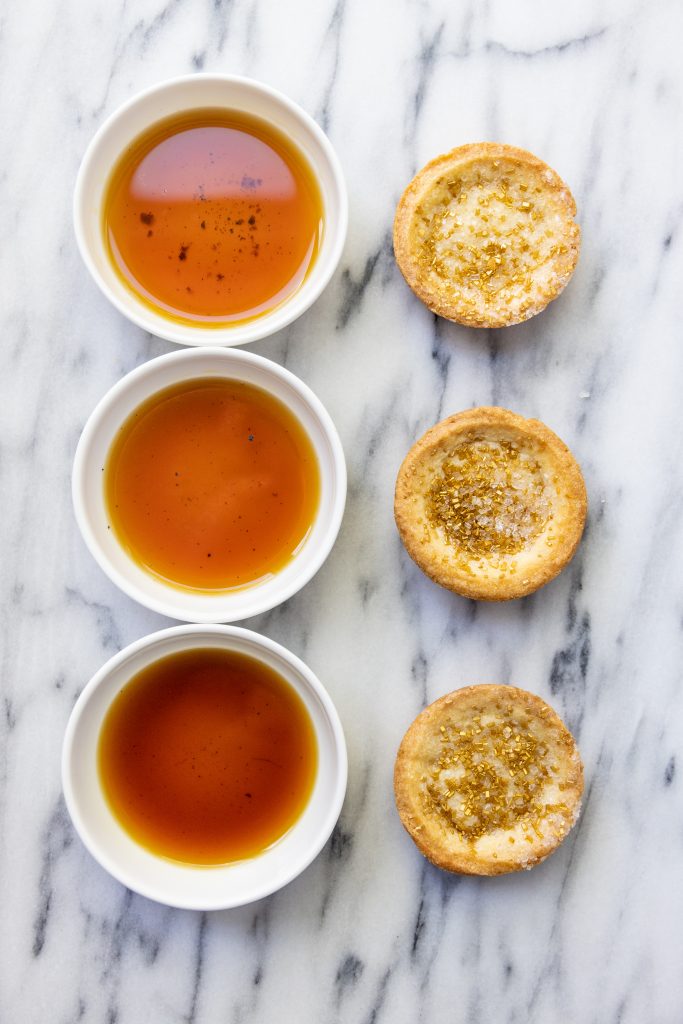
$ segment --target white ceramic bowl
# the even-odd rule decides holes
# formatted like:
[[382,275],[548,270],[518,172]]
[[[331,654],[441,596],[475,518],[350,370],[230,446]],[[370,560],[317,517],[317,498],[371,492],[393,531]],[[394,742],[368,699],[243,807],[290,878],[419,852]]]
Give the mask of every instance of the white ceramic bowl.
[[[74,223],[77,242],[85,264],[102,291],[120,312],[143,329],[170,341],[185,345],[240,345],[268,336],[288,325],[313,304],[328,283],[340,259],[347,231],[348,205],[345,183],[338,159],[326,135],[309,115],[281,93],[255,80],[233,76],[200,74],[170,80],[140,93],[122,106],[100,127],[84,155],[77,178],[74,197]],[[132,141],[153,124],[178,112],[207,107],[216,107],[248,113],[272,124],[287,135],[307,159],[321,190],[324,212],[323,238],[316,261],[299,289],[277,308],[253,320],[220,328],[176,323],[148,307],[122,282],[108,255],[102,229],[102,204],[110,174],[118,159]]]
[[[270,609],[288,599],[310,580],[330,553],[341,523],[346,497],[346,468],[342,446],[331,418],[318,398],[302,381],[278,364],[249,352],[227,349],[185,349],[148,361],[121,379],[102,399],[89,417],[77,446],[72,475],[72,495],[77,522],[89,550],[110,579],[134,600],[161,614],[188,622],[229,622],[244,619]],[[213,376],[241,380],[259,387],[278,398],[298,419],[314,446],[320,469],[320,501],[309,536],[288,564],[267,580],[237,589],[224,591],[198,591],[176,587],[146,571],[131,558],[108,527],[102,468],[116,433],[131,413],[145,400],[162,389],[193,378]]]
[[[310,864],[328,839],[340,813],[347,783],[347,755],[342,727],[334,705],[319,680],[303,662],[279,644],[238,626],[176,626],[140,639],[110,659],[88,683],[76,703],[67,726],[62,753],[62,783],[67,806],[76,830],[89,851],[105,870],[129,888],[146,897],[171,906],[202,910],[236,907],[263,898],[287,884]],[[132,677],[154,661],[177,652],[206,647],[231,650],[256,658],[284,677],[302,699],[313,723],[318,745],[318,766],[313,791],[301,816],[282,838],[256,857],[226,865],[210,866],[185,865],[153,854],[130,837],[111,812],[101,787],[97,767],[97,749],[102,722],[114,698]]]

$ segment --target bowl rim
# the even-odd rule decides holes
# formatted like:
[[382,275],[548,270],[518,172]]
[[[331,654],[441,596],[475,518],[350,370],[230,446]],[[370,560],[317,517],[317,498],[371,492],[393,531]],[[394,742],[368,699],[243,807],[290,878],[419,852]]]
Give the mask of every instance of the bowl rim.
[[[158,337],[176,344],[198,347],[230,347],[251,343],[270,336],[288,326],[311,307],[321,295],[339,265],[348,232],[348,193],[340,161],[327,135],[310,114],[278,89],[248,76],[203,72],[173,77],[149,86],[122,103],[101,124],[86,147],[77,172],[72,203],[72,219],[78,248],[85,266],[101,292],[119,312],[138,327]],[[225,327],[204,327],[178,323],[142,306],[131,291],[127,301],[113,291],[97,267],[86,238],[83,209],[86,196],[86,179],[102,141],[135,105],[171,88],[191,84],[198,81],[232,85],[259,93],[284,107],[311,132],[319,146],[329,167],[339,209],[333,220],[326,216],[325,223],[331,238],[330,252],[324,265],[316,259],[303,285],[272,311],[245,322]],[[311,167],[314,177],[319,181],[315,168]],[[271,124],[278,128],[278,122],[272,119]],[[142,309],[149,313],[143,316]]]
[[[61,784],[66,806],[75,830],[85,847],[98,864],[120,883],[142,896],[167,906],[192,910],[212,910],[231,909],[250,904],[266,897],[286,886],[305,870],[319,854],[331,835],[341,813],[348,783],[348,754],[343,727],[334,702],[314,672],[298,656],[276,641],[244,627],[218,624],[182,624],[148,634],[129,644],[109,658],[92,676],[81,692],[69,716],[62,744],[61,757]],[[141,652],[174,637],[188,637],[186,650],[201,645],[201,637],[217,636],[240,638],[259,650],[264,650],[284,660],[293,671],[301,676],[319,700],[332,734],[332,747],[336,764],[333,796],[313,842],[273,886],[267,880],[257,894],[234,900],[213,900],[180,896],[170,901],[159,894],[152,886],[142,883],[100,844],[79,807],[70,775],[75,740],[81,719],[92,697],[114,671]],[[183,870],[205,872],[207,868],[181,864]],[[115,697],[115,693],[107,705],[107,710]],[[316,738],[320,743],[320,735],[316,729]],[[200,643],[188,642],[195,637]]]
[[[307,384],[286,368],[265,357],[244,350],[221,347],[183,348],[143,362],[118,380],[100,399],[90,414],[81,433],[74,456],[71,479],[72,504],[79,531],[90,553],[104,573],[118,589],[144,607],[170,618],[195,624],[236,622],[271,610],[288,600],[308,583],[323,565],[335,544],[343,518],[347,494],[347,471],[342,443],[333,421],[322,402]],[[168,591],[178,597],[174,603],[147,593],[110,561],[87,514],[85,494],[88,480],[87,466],[93,442],[104,418],[114,409],[123,395],[139,381],[154,377],[158,370],[170,364],[190,363],[214,356],[228,364],[257,365],[267,374],[278,378],[296,392],[318,419],[331,451],[329,485],[334,492],[328,526],[313,550],[305,569],[294,576],[283,590],[254,601],[252,596],[267,585],[257,583],[239,590],[214,592],[216,603],[230,600],[229,594],[246,595],[252,598],[246,611],[229,612],[224,618],[208,609],[205,613],[182,608],[183,589],[167,586]],[[320,464],[321,490],[325,483],[325,471]],[[287,401],[277,394],[276,398],[289,408]],[[288,565],[294,564],[299,556],[295,555]],[[126,416],[119,419],[119,426],[125,422]]]

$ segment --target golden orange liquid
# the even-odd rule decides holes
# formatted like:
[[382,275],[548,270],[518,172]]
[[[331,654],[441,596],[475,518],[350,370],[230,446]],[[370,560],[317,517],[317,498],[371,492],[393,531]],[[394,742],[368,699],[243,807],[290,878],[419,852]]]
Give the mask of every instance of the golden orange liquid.
[[140,405],[122,426],[108,454],[104,476],[105,501],[110,525],[131,557],[149,571],[181,587],[213,591],[245,586],[277,572],[289,562],[309,533],[318,508],[320,486],[317,457],[307,434],[286,407],[266,392],[247,383],[221,378],[200,378],[162,390]]
[[247,656],[219,649],[198,649],[164,657],[132,678],[115,698],[103,722],[98,745],[98,762],[101,785],[114,815],[133,839],[159,855],[194,864],[220,864],[256,855],[284,835],[299,818],[311,794],[317,769],[317,746],[313,726],[303,702],[289,684],[273,670]]
[[112,262],[127,285],[148,304],[177,320],[214,326],[254,318],[276,307],[298,289],[317,256],[323,221],[321,193],[309,165],[289,140],[265,122],[238,112],[204,109],[184,112],[156,124],[132,143],[117,163],[107,187],[103,208],[103,229]]

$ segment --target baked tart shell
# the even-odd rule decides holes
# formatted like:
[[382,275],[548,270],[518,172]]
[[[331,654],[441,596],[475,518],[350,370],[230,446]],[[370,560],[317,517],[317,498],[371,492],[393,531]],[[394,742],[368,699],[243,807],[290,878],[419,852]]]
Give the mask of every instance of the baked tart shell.
[[[406,732],[397,754],[394,775],[395,801],[403,825],[422,854],[440,869],[463,874],[491,876],[534,867],[555,851],[578,819],[584,784],[583,766],[574,739],[555,712],[541,698],[516,687],[484,684],[462,688],[445,695],[423,710]],[[465,799],[472,804],[462,810]],[[495,764],[493,772],[487,758]],[[451,786],[456,795],[449,796]]]
[[543,310],[565,288],[577,264],[580,247],[580,228],[574,219],[577,207],[569,188],[554,170],[530,152],[504,144],[486,142],[463,145],[432,160],[412,179],[400,198],[395,215],[393,235],[395,257],[407,284],[434,314],[470,327],[498,328],[525,321]]
[[[424,573],[440,585],[467,598],[494,601],[525,597],[555,578],[573,557],[584,531],[587,509],[586,489],[581,471],[569,448],[545,424],[497,407],[481,407],[454,414],[428,430],[410,449],[399,470],[395,488],[394,511],[398,532],[408,553]],[[450,529],[454,524],[465,532],[477,518],[477,510],[465,504],[471,500],[488,503],[483,512],[509,516],[503,487],[490,496],[486,484],[479,486],[480,495],[471,496],[471,485],[461,492],[453,478],[445,482],[453,491],[445,516],[452,516],[450,523],[434,514],[433,493],[451,460],[457,460],[459,452],[478,446],[505,447],[505,459],[525,459],[538,490],[540,480],[546,496],[534,497],[536,525],[529,526],[523,498],[511,490],[518,519],[521,514],[527,537],[513,518],[509,527],[503,521],[503,528],[520,534],[519,550],[507,539],[504,552],[496,551],[496,533],[477,528],[486,551],[460,545],[457,529]]]

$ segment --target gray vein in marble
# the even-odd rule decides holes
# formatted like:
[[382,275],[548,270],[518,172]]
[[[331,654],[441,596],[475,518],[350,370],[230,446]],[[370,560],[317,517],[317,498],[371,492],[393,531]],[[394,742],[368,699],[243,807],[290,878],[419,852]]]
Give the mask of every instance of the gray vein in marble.
[[77,605],[82,607],[92,614],[104,650],[109,650],[113,653],[121,649],[124,645],[116,623],[116,617],[112,608],[106,604],[90,599],[76,588],[65,587],[65,599],[68,605]]
[[316,113],[316,118],[327,133],[330,129],[332,103],[338,75],[341,50],[341,41],[347,0],[336,0],[325,34],[322,46],[323,51],[329,49],[331,53],[331,66],[324,89],[322,99]]
[[412,146],[415,132],[419,122],[429,84],[434,72],[437,53],[446,23],[442,20],[429,38],[423,41],[417,59],[418,72],[417,77],[417,84],[406,119],[406,125],[404,140],[406,146]]
[[74,840],[74,831],[61,795],[47,823],[42,837],[43,857],[39,885],[39,908],[33,926],[33,934],[32,953],[34,958],[38,958],[43,952],[54,894],[53,872],[59,859],[69,848]]
[[364,295],[373,278],[381,260],[388,260],[392,251],[391,233],[387,232],[379,246],[367,258],[359,278],[354,279],[349,268],[343,270],[341,276],[341,282],[343,294],[337,320],[337,329],[344,329],[353,315],[359,312]]
[[187,1024],[195,1024],[197,1017],[204,962],[206,939],[206,934],[208,922],[208,915],[205,911],[199,918],[198,931],[196,943],[196,955],[194,969],[194,977],[190,1007],[186,1017]]

